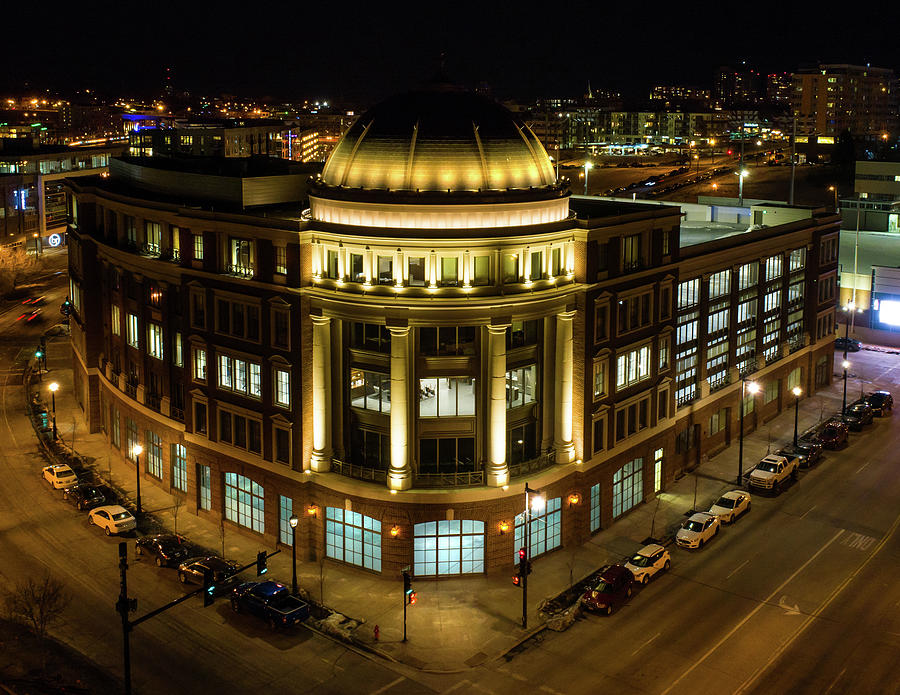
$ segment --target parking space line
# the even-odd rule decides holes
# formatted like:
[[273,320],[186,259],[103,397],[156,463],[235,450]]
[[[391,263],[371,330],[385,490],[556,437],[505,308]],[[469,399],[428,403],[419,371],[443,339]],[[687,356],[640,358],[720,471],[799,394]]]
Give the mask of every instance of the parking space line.
[[871,461],[866,461],[863,465],[859,467],[856,471],[857,474],[861,472],[870,462]]
[[398,677],[397,679],[386,685],[372,692],[371,695],[379,695],[383,693],[397,685],[405,680],[405,677]]
[[658,633],[646,641],[640,646],[632,652],[632,656],[636,655],[639,651],[648,645],[658,637],[662,634]]
[[742,563],[738,566],[733,569],[726,577],[726,579],[728,579],[744,566],[750,562],[749,558]]

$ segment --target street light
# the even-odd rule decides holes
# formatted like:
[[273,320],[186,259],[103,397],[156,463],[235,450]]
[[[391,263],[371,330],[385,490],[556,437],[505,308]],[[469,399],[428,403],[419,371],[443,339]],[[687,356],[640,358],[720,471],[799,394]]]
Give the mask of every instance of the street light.
[[748,177],[748,171],[742,168],[739,172],[734,173],[739,176],[739,207],[743,207],[743,184],[744,178]]
[[714,137],[709,139],[709,144],[711,148],[711,165],[714,165],[715,147],[716,141]]
[[592,162],[586,159],[584,166],[584,195],[586,196],[588,193],[588,174],[589,170],[593,167]]
[[744,415],[746,394],[748,391],[751,395],[755,395],[761,389],[757,382],[753,381],[747,382],[746,377],[742,377],[741,399],[740,408],[740,422],[739,445],[739,460],[737,482],[738,485],[742,485],[743,473],[743,450],[744,428]]
[[834,206],[836,213],[838,210],[838,194],[837,187],[835,186],[829,186],[828,189],[829,191],[833,192],[834,196]]
[[[846,305],[841,308],[845,315],[845,340],[844,342],[843,357],[846,360],[848,350],[850,325],[854,320],[856,314],[862,312],[861,308],[856,307],[854,300],[851,299]],[[854,281],[854,293],[855,291],[855,279]]]
[[292,557],[293,565],[292,588],[292,594],[297,596],[298,590],[296,554],[296,530],[299,520],[297,516],[292,514],[289,520],[292,536]]
[[140,485],[140,471],[139,458],[143,451],[143,447],[139,444],[135,444],[132,449],[132,452],[135,458],[136,480],[137,514],[142,513],[141,488]]
[[539,492],[530,488],[526,481],[525,488],[525,538],[523,546],[524,554],[520,568],[522,571],[521,581],[523,597],[522,610],[522,625],[523,629],[527,629],[527,584],[528,570],[530,566],[530,529],[532,510],[540,512],[544,510],[545,503],[544,498]]
[[847,377],[848,373],[847,371],[850,366],[850,362],[848,360],[844,359],[842,363],[843,371],[843,388],[842,411],[842,417],[846,412],[846,406],[847,384]]
[[51,382],[48,387],[51,393],[53,426],[52,429],[54,442],[57,440],[56,408],[55,407],[55,393],[59,388],[59,384],[56,382]]
[[802,393],[802,389],[798,386],[792,387],[792,392],[795,397],[795,416],[794,431],[793,443],[796,448],[798,442],[798,428],[799,406],[799,399]]

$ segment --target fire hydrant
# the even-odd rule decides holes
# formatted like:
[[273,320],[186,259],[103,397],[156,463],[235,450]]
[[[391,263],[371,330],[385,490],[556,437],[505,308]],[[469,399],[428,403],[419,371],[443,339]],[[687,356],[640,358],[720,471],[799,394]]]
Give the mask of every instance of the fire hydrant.
[[376,624],[374,627],[374,640],[377,641],[379,640],[380,630],[378,625]]

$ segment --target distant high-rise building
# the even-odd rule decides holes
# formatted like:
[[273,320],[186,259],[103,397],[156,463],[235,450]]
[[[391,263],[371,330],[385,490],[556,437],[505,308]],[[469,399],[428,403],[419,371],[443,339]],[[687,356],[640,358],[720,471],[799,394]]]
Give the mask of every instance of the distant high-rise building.
[[770,104],[788,106],[791,102],[793,83],[793,74],[789,72],[767,73],[765,81],[765,100]]
[[665,102],[666,106],[677,105],[687,103],[709,105],[711,98],[711,90],[694,86],[680,85],[659,85],[653,87],[650,94],[651,101],[660,101]]
[[792,110],[797,119],[798,132],[806,136],[837,137],[846,129],[856,138],[868,141],[873,141],[896,134],[898,130],[898,83],[892,69],[842,64],[823,64],[814,69],[801,70],[793,76]]
[[716,74],[714,94],[721,106],[728,107],[739,105],[756,104],[760,98],[760,76],[759,72],[748,67],[745,61],[739,67],[727,66],[720,67]]

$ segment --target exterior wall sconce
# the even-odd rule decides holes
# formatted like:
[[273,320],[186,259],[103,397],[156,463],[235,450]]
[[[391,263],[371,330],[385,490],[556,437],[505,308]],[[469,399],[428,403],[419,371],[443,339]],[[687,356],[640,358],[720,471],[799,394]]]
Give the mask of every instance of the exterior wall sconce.
[[573,492],[568,495],[567,500],[569,505],[571,506],[579,504],[581,501],[581,495],[577,492]]
[[499,525],[499,530],[501,535],[504,535],[506,533],[510,530],[510,523],[507,521],[502,521]]
[[318,507],[315,505],[309,505],[306,510],[308,516],[315,517],[317,516],[318,511]]
[[390,531],[390,535],[395,538],[400,534],[400,527],[397,525],[395,525],[391,527]]

